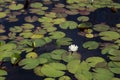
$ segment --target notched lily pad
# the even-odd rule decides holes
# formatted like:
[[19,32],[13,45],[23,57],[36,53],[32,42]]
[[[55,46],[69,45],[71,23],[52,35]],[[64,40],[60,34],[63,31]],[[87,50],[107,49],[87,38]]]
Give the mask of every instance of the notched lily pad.
[[88,49],[89,50],[97,49],[99,47],[99,43],[95,41],[87,41],[89,42],[85,42],[83,45],[83,47]]
[[11,4],[9,7],[9,9],[14,10],[18,10],[23,8],[24,7],[23,4]]
[[64,64],[60,63],[48,63],[50,64],[45,64],[41,69],[41,71],[45,76],[50,77],[59,77],[64,75],[65,73],[65,72],[61,70],[66,70],[66,66]]
[[120,34],[116,32],[112,31],[107,31],[99,33],[99,36],[101,36],[101,39],[106,41],[110,41],[115,40],[119,38],[120,38]]

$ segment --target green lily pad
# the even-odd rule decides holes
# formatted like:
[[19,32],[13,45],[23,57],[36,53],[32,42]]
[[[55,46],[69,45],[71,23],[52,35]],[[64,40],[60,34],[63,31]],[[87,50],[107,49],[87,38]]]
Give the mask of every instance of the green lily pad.
[[48,62],[52,62],[53,60],[51,57],[50,53],[44,53],[40,55],[39,58],[43,58],[47,59]]
[[120,80],[120,78],[114,78],[111,80]]
[[47,23],[52,22],[53,22],[53,19],[49,17],[41,17],[43,18],[39,18],[38,21],[41,22],[49,22]]
[[39,2],[35,2],[30,5],[32,8],[40,8],[44,5],[43,4]]
[[68,76],[62,76],[57,80],[73,80]]
[[82,71],[81,73],[77,73],[75,74],[75,78],[77,78],[77,80],[92,80],[92,73],[88,71]]
[[39,66],[34,69],[34,73],[39,76],[44,76],[44,75],[41,71],[41,66]]
[[110,51],[109,49],[108,55],[109,53],[109,58],[113,61],[120,61],[120,53],[119,55],[120,51],[120,50],[115,49],[111,49]]
[[23,8],[24,7],[23,4],[11,4],[9,7],[9,9],[14,10],[18,10]]
[[112,80],[112,79],[114,76],[114,74],[110,71],[108,69],[100,68],[96,68],[95,70],[94,68],[93,78],[96,80]]
[[94,28],[92,28],[96,31],[100,31],[98,32],[105,31],[106,31],[110,29],[110,26],[109,26],[105,24],[98,24],[94,25]]
[[5,76],[7,75],[7,72],[4,70],[0,70],[0,80],[5,80]]
[[36,52],[30,52],[26,54],[26,58],[37,58],[38,56]]
[[41,47],[46,44],[45,40],[41,39],[37,39],[33,40],[33,43],[34,47]]
[[72,29],[73,29],[77,28],[78,24],[76,22],[72,21],[66,21],[64,22],[59,25],[61,27],[59,28],[65,29],[69,29],[67,28]]
[[113,49],[119,49],[119,46],[114,44],[109,44],[109,45],[104,47],[101,51],[102,54],[108,54],[109,51]]
[[68,62],[74,60],[80,60],[81,56],[79,53],[75,52],[74,53],[68,52],[69,53],[64,53],[62,56],[62,60],[66,62]]
[[32,24],[25,23],[25,25],[24,23],[22,27],[21,25],[22,28],[27,29],[33,29],[34,27],[34,25]]
[[8,43],[2,46],[0,46],[0,51],[9,51],[15,49],[17,47],[16,44],[10,43]]
[[57,39],[56,43],[58,44],[56,45],[60,45],[63,46],[72,44],[72,39],[70,38],[64,37],[66,38],[63,38]]
[[55,49],[57,50],[53,50],[50,55],[51,55],[51,58],[55,60],[61,60],[62,58],[62,54],[66,53],[68,51],[61,49]]
[[31,32],[23,32],[19,34],[21,36],[25,38],[32,38],[30,37],[34,34]]
[[39,60],[38,59],[28,58],[26,59],[24,59],[19,62],[19,66],[24,66],[21,68],[25,69],[29,69],[27,70],[32,69],[33,69],[39,65]]
[[89,17],[85,16],[81,16],[76,19],[79,21],[80,21],[84,22],[89,20]]
[[120,62],[112,62],[112,61],[108,63],[109,68],[111,72],[118,74],[120,74]]
[[91,58],[87,58],[86,61],[87,62],[89,66],[93,67],[97,66],[95,65],[101,62],[105,62],[105,60],[103,58],[99,57],[89,57]]
[[80,23],[78,26],[79,29],[87,29],[92,27],[92,23],[88,22],[82,22],[84,23]]
[[60,63],[48,63],[50,64],[45,64],[41,69],[41,71],[45,76],[50,77],[59,77],[64,75],[65,73],[65,72],[61,70],[66,70],[66,66],[64,64]]
[[58,31],[53,32],[49,33],[51,39],[59,39],[65,37],[66,34],[64,32]]
[[18,26],[13,26],[15,27],[11,27],[10,30],[12,32],[21,32],[22,30],[22,28]]
[[73,60],[69,62],[68,61],[67,68],[69,72],[74,74],[75,73],[76,73],[78,69],[80,64],[80,60]]
[[95,41],[88,41],[84,43],[83,46],[83,47],[88,49],[89,50],[97,49],[99,47],[99,43]]
[[119,38],[120,38],[120,34],[116,32],[112,31],[107,31],[99,33],[99,36],[101,36],[101,39],[106,41],[110,41],[115,40]]
[[0,12],[0,18],[2,18],[6,17],[6,13],[4,12]]

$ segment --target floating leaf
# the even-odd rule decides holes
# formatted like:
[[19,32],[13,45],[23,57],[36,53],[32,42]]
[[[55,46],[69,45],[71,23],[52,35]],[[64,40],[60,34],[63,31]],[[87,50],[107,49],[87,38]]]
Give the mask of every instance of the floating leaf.
[[54,24],[60,24],[66,21],[66,19],[64,18],[58,18],[53,20]]
[[59,39],[65,37],[65,33],[60,31],[57,31],[49,33],[51,39]]
[[33,29],[34,27],[34,25],[32,24],[25,23],[25,25],[24,23],[22,27],[21,25],[22,28],[27,29]]
[[87,58],[86,61],[87,62],[89,66],[93,67],[97,66],[95,65],[101,62],[105,62],[105,60],[103,58],[99,57],[89,57],[91,58]]
[[68,76],[62,76],[57,80],[73,80]]
[[22,30],[22,28],[18,26],[13,26],[15,27],[11,27],[9,30],[12,32],[21,32]]
[[41,34],[33,34],[31,37],[32,39],[43,38],[45,36]]
[[0,70],[0,80],[5,80],[5,77],[3,77],[7,75],[7,72],[4,70]]
[[86,34],[84,35],[88,38],[93,38],[95,36],[92,34]]
[[40,8],[44,5],[43,4],[39,2],[35,2],[30,5],[32,8]]
[[84,22],[78,25],[79,30],[80,29],[87,29],[92,27],[92,23],[88,22]]
[[57,50],[53,50],[50,55],[51,55],[51,58],[57,60],[61,60],[62,58],[62,54],[66,53],[68,51],[61,49],[55,49]]
[[19,53],[15,52],[17,53],[12,54],[11,57],[11,63],[14,64],[18,63],[21,57]]
[[62,46],[66,45],[70,45],[72,43],[72,39],[70,38],[65,37],[65,38],[56,39],[58,40],[56,41],[57,45],[62,45]]
[[97,49],[99,47],[99,43],[95,41],[87,41],[89,42],[85,42],[83,45],[83,47],[88,49],[89,50]]
[[64,53],[62,56],[62,60],[66,62],[68,62],[74,60],[80,60],[81,56],[79,53],[75,52],[73,53]]
[[101,36],[101,39],[106,41],[110,41],[115,40],[119,38],[120,38],[120,37],[119,33],[112,31],[107,31],[99,33],[99,36]]
[[108,55],[109,53],[109,58],[113,61],[120,61],[120,50],[115,49],[111,49],[110,51],[109,49]]
[[21,35],[20,36],[24,37],[25,38],[32,38],[30,37],[34,34],[31,32],[23,32],[19,34]]
[[110,71],[107,69],[101,68],[97,68],[94,70],[93,77],[94,79],[97,80],[112,80],[112,79],[114,76],[114,74]]
[[44,76],[44,75],[41,71],[41,66],[38,66],[40,67],[36,67],[34,70],[34,73],[39,76]]
[[77,28],[78,24],[76,22],[72,21],[66,21],[60,24],[60,28],[65,29],[69,29],[67,28],[72,29],[73,29]]
[[24,7],[23,4],[11,4],[9,7],[9,9],[14,10],[18,10],[23,8]]
[[33,69],[39,65],[39,60],[38,59],[28,58],[26,59],[24,59],[19,62],[19,66],[24,66],[21,68],[26,69]]
[[30,17],[32,16],[27,16],[26,18],[25,16],[25,21],[28,22],[34,22],[38,20],[38,18],[39,17],[35,16]]
[[84,22],[89,20],[89,17],[85,16],[81,16],[76,19],[79,21],[80,21]]
[[38,57],[37,53],[33,52],[30,52],[26,54],[26,58],[37,58]]
[[68,61],[67,68],[69,72],[74,74],[75,73],[76,73],[80,65],[80,60],[73,60],[69,62]]
[[120,24],[116,24],[117,27],[120,28]]
[[0,46],[0,51],[9,51],[14,49],[18,46],[15,45],[17,44],[10,43]]
[[106,31],[110,29],[110,26],[109,26],[105,24],[98,24],[94,25],[94,28],[92,28],[96,31],[100,31],[98,32],[105,31]]
[[120,62],[112,62],[112,61],[108,63],[109,68],[111,72],[118,74],[120,74]]
[[66,70],[66,66],[64,64],[58,63],[48,63],[50,64],[45,64],[41,69],[41,71],[45,76],[50,77],[59,77],[64,75],[66,73],[61,70]]
[[41,47],[47,43],[42,39],[36,39],[34,40],[33,41],[34,47]]
[[0,18],[2,18],[6,17],[6,13],[4,12],[0,12]]

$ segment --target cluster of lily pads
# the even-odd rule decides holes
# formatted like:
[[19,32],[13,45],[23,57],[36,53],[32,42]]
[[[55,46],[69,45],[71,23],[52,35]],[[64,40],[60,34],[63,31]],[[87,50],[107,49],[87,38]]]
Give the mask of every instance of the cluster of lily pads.
[[[14,22],[18,22],[22,19],[16,18],[23,15],[24,17],[22,20],[25,22],[19,25],[14,25],[8,29],[7,30],[5,25],[1,23],[0,26],[0,63],[1,61],[0,68],[0,80],[5,80],[5,76],[8,75],[7,71],[3,69],[2,63],[7,62],[11,62],[11,64],[17,64],[26,70],[33,70],[34,73],[39,76],[46,78],[43,80],[74,80],[72,79],[79,80],[120,80],[120,78],[115,76],[120,74],[120,52],[119,48],[120,44],[120,23],[116,24],[116,27],[110,27],[109,25],[101,23],[102,24],[97,24],[93,25],[93,24],[89,22],[89,17],[84,15],[88,15],[90,12],[100,8],[108,7],[109,8],[114,7],[119,9],[120,5],[117,3],[115,3],[111,0],[107,0],[103,1],[99,0],[66,0],[66,4],[60,3],[59,4],[60,0],[43,0],[40,2],[35,2],[31,3],[29,8],[27,10],[23,10],[24,5],[20,3],[18,3],[13,0],[0,0],[0,18],[1,22],[3,20],[8,21],[8,23],[14,24]],[[79,35],[90,39],[100,37],[101,40],[105,41],[105,43],[101,43],[96,41],[90,41],[86,42],[83,44],[83,48],[87,48],[89,50],[100,48],[103,55],[108,55],[106,56],[110,59],[108,60],[107,60],[101,57],[97,56],[90,57],[84,60],[81,60],[81,56],[82,57],[80,53],[76,51],[69,51],[64,49],[63,46],[67,47],[72,44],[73,44],[72,39],[67,36],[65,32],[59,31],[58,28],[62,30],[69,29],[69,30],[78,29],[80,30]],[[43,47],[48,46],[51,42],[55,47],[56,48],[51,51],[47,51],[47,48],[43,53],[36,51]],[[85,16],[80,16],[75,19],[79,22],[78,23],[73,20],[68,20],[65,17],[72,15],[76,15],[77,14],[83,15]],[[53,7],[50,11],[48,6],[55,3],[54,7]],[[26,53],[25,57],[21,58],[22,53]],[[38,24],[37,26],[33,24]]]

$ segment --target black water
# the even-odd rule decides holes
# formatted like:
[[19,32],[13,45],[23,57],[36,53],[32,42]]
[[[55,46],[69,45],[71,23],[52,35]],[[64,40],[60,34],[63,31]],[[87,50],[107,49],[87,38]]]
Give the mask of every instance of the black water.
[[[72,30],[63,30],[59,28],[57,28],[61,31],[65,32],[67,36],[68,37],[72,38],[74,42],[73,43],[79,46],[79,50],[78,51],[82,56],[82,60],[84,60],[89,57],[94,56],[100,56],[106,58],[104,59],[108,59],[105,55],[101,55],[100,50],[98,49],[94,50],[90,50],[90,51],[86,49],[85,50],[82,46],[82,44],[85,42],[89,40],[94,40],[99,42],[103,42],[98,38],[88,39],[82,36],[79,36],[78,34],[79,30],[78,29]],[[120,23],[120,10],[117,10],[119,11],[115,13],[111,12],[111,9],[105,8],[101,8],[103,9],[99,9],[94,12],[93,12],[89,15],[90,19],[89,22],[93,22],[91,23],[93,24],[105,23],[113,27],[116,25],[114,24]],[[42,80],[44,79],[40,77],[35,75],[32,70],[24,70],[20,67],[11,65],[10,63],[4,63],[6,64],[3,64],[7,66],[7,70],[8,72],[7,79],[5,80]],[[24,24],[22,23],[26,23],[24,21],[24,17],[25,16],[22,15],[18,16],[19,20],[19,22],[12,23],[6,22],[3,21],[2,24],[6,26],[6,29],[9,29],[7,28],[17,25],[15,26],[19,25],[17,26]],[[72,20],[76,21],[76,18],[81,15],[77,15],[75,16],[71,16],[67,17],[67,20]],[[34,23],[34,25],[39,25],[38,23]],[[64,48],[67,49],[67,47]],[[31,14],[26,14],[29,15]],[[44,53],[44,50],[43,51]]]

